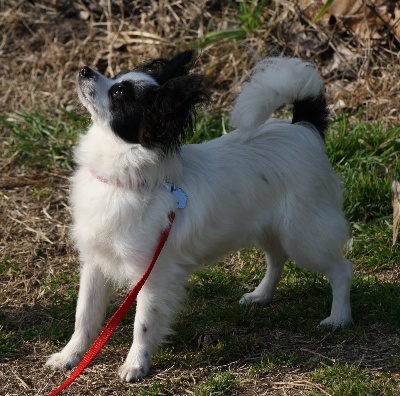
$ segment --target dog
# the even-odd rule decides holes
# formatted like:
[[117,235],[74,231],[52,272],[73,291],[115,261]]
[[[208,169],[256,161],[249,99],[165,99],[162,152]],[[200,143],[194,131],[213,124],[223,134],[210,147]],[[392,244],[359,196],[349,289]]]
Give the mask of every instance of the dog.
[[[197,55],[192,51],[185,51],[169,59],[158,59],[110,79],[86,66],[79,71],[77,81],[79,99],[91,114],[92,126],[82,135],[74,152],[77,168],[71,180],[72,237],[82,262],[74,333],[62,352],[51,355],[45,364],[54,369],[71,368],[77,364],[100,331],[110,293],[115,287],[132,287],[146,270],[156,247],[160,233],[169,225],[168,214],[175,210],[176,217],[168,239],[150,276],[138,295],[132,345],[119,372],[121,380],[131,382],[146,376],[150,371],[151,358],[170,330],[171,323],[184,298],[188,275],[201,264],[248,246],[256,246],[265,251],[267,270],[256,290],[241,296],[240,304],[267,304],[271,302],[286,260],[291,257],[300,267],[324,273],[332,288],[333,298],[330,315],[319,324],[332,328],[343,327],[351,322],[350,290],[352,279],[352,263],[343,257],[342,250],[349,238],[348,226],[342,210],[342,185],[327,159],[324,142],[328,113],[321,76],[311,63],[299,59],[275,57],[259,61],[235,103],[229,120],[235,129],[219,138],[200,144],[183,144],[192,129],[196,108],[209,99],[202,75],[191,72]],[[294,104],[292,121],[270,118],[271,114],[284,104]]]

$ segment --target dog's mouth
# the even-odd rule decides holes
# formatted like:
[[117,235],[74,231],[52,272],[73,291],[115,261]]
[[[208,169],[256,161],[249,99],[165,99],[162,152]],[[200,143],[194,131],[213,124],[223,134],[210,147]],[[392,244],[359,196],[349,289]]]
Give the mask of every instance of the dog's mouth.
[[78,95],[83,105],[87,106],[90,105],[94,105],[95,93],[94,87],[91,86],[87,84],[87,81],[78,81],[78,87],[77,92],[78,90]]
[[92,103],[94,99],[95,95],[95,91],[92,89],[88,89],[87,86],[83,85],[79,85],[79,91],[83,99],[88,102]]
[[77,89],[78,95],[82,103],[85,107],[89,107],[89,106],[94,109],[95,109],[94,102],[95,102],[96,92],[94,85],[94,81],[92,80],[82,79],[79,74],[78,76],[77,83]]

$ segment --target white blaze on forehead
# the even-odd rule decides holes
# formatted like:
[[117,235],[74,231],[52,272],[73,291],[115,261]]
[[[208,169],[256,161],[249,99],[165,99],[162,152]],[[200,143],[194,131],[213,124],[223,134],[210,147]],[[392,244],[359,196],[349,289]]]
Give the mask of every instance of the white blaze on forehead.
[[139,81],[159,87],[159,85],[154,78],[145,72],[133,71],[122,74],[114,79],[109,79],[98,72],[92,69],[96,77],[95,79],[82,79],[79,83],[79,96],[84,106],[88,109],[92,116],[99,120],[108,120],[110,113],[109,114],[110,105],[109,90],[114,84],[123,82],[124,81]]
[[124,74],[116,78],[114,81],[119,82],[126,80],[143,81],[147,82],[154,85],[159,85],[154,78],[147,74],[143,72],[137,72],[133,71]]

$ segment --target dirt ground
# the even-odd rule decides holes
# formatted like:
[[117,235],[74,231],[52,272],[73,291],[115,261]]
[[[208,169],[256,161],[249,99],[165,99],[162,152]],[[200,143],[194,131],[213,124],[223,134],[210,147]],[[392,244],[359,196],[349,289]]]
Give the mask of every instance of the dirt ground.
[[[0,116],[11,117],[14,112],[33,108],[74,110],[83,114],[75,94],[75,76],[80,67],[87,64],[110,76],[151,58],[170,55],[182,48],[189,48],[199,43],[198,39],[212,31],[225,30],[240,26],[237,10],[224,0],[167,1],[125,0],[111,1],[63,0],[25,1],[0,0],[0,60]],[[299,56],[314,61],[323,74],[333,116],[352,113],[352,118],[397,125],[399,121],[400,68],[397,1],[389,1],[363,9],[328,12],[311,27],[311,21],[322,7],[322,2],[281,0],[273,7],[265,7],[254,28],[246,25],[246,38],[236,41],[221,38],[200,49],[196,70],[205,72],[212,94],[210,109],[227,113],[250,68],[258,58],[273,55]],[[77,268],[76,256],[67,237],[70,215],[67,199],[69,172],[61,169],[32,169],[21,164],[17,155],[10,155],[10,130],[2,125],[0,150],[1,192],[0,229],[0,262],[7,260],[23,263],[22,274],[9,271],[0,277],[0,310],[4,317],[13,316],[21,326],[50,318],[38,317],[39,307],[47,303],[43,298],[45,280],[52,274],[69,273]],[[27,342],[24,361],[0,357],[0,382],[4,387],[0,394],[14,395],[47,393],[62,376],[44,371],[42,367],[49,350],[47,343],[38,341],[37,346]],[[79,383],[84,395],[87,388],[94,392],[98,381],[107,381],[110,387],[107,394],[113,394],[121,387],[115,375],[116,367],[108,367],[104,356],[96,367],[97,381],[89,376]],[[302,382],[302,378],[294,371],[284,378]],[[36,193],[47,189],[49,194]]]

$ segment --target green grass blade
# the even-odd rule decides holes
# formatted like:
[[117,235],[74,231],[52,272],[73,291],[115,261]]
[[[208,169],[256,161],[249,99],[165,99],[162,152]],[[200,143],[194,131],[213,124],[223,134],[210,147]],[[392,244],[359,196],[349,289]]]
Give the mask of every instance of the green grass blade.
[[209,46],[229,40],[230,41],[235,41],[244,40],[247,36],[247,31],[243,28],[235,28],[233,29],[219,30],[208,33],[198,39],[195,43],[195,48],[202,49]]
[[333,0],[327,0],[326,2],[316,16],[313,18],[308,27],[310,27],[312,26],[322,17],[332,4],[333,2]]

